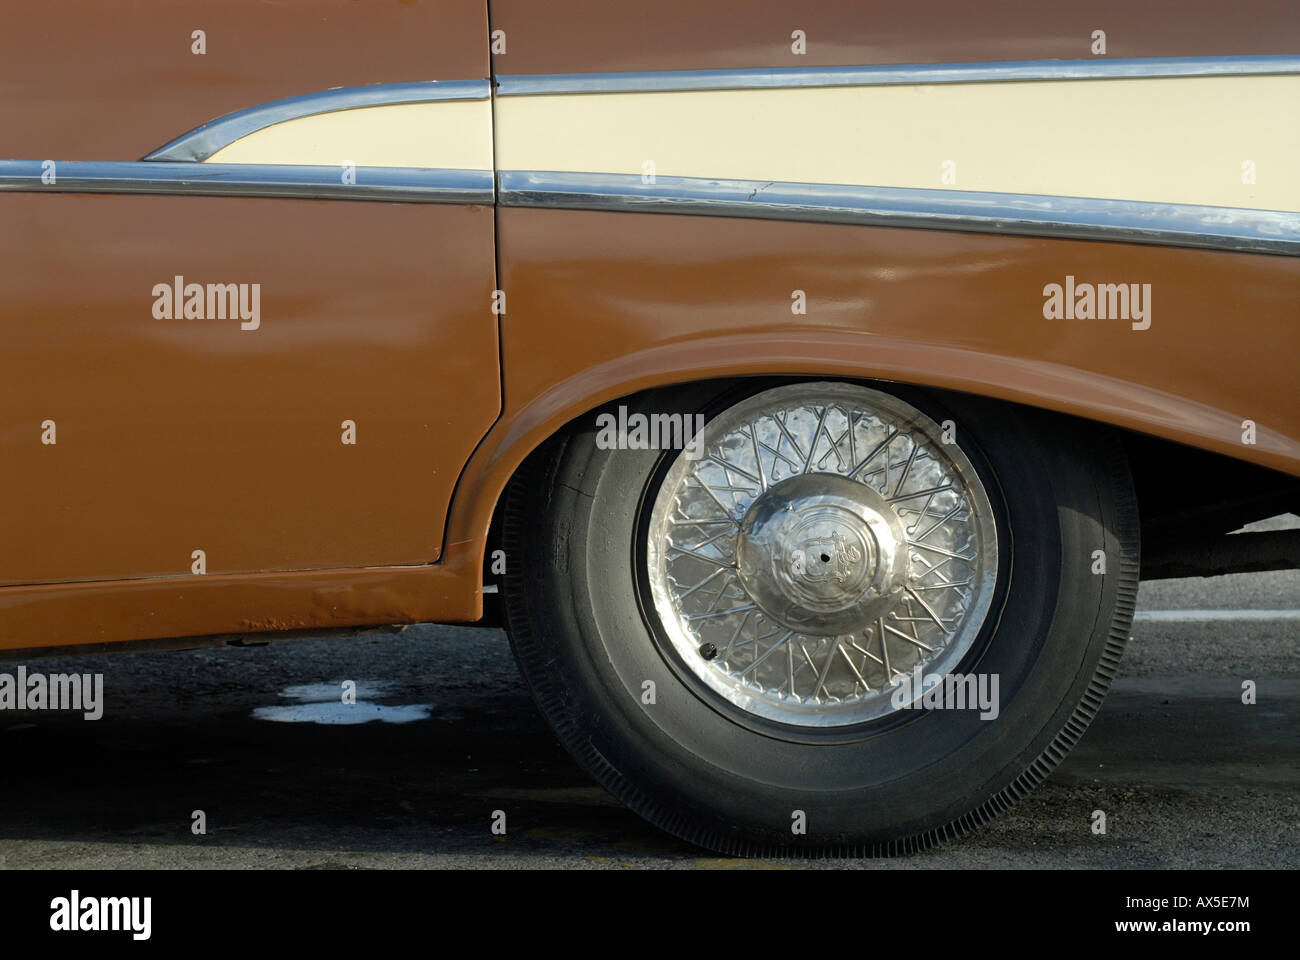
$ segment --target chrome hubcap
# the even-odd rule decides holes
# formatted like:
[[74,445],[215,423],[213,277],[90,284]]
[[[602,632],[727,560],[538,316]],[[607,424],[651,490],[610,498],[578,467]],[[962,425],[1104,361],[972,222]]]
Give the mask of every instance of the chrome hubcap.
[[708,423],[699,439],[702,456],[679,455],[669,468],[652,506],[645,559],[654,611],[679,660],[710,690],[755,716],[798,726],[829,727],[863,722],[891,712],[896,681],[919,667],[926,673],[950,673],[970,649],[989,611],[997,572],[997,536],[991,505],[972,464],[940,426],[907,403],[873,389],[842,383],[806,383],[767,390],[728,409]]
[[907,569],[904,531],[896,511],[875,491],[861,483],[835,475],[803,474],[777,483],[755,499],[740,524],[736,550],[736,580],[761,610],[776,623],[809,635],[832,636],[848,632],[883,615],[894,606],[906,583]]

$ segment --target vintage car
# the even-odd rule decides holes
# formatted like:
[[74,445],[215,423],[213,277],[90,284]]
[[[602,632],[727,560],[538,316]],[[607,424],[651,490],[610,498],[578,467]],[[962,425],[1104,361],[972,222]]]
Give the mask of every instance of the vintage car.
[[193,646],[247,636],[432,621],[504,625],[539,706],[576,760],[611,793],[667,832],[725,853],[910,852],[958,836],[1010,807],[1055,767],[1098,711],[1129,633],[1138,578],[1294,567],[1295,534],[1228,534],[1299,503],[1300,12],[1286,1],[915,2],[662,0],[651,5],[574,0],[46,0],[6,10],[0,60],[0,653]]

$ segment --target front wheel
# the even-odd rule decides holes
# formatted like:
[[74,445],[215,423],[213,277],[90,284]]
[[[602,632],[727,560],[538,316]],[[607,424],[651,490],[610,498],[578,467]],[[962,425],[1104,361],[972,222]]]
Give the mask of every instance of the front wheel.
[[[648,820],[684,839],[727,854],[770,854],[802,849],[873,855],[915,851],[959,835],[1012,805],[1057,765],[1097,711],[1129,631],[1137,580],[1137,519],[1131,481],[1117,443],[1100,428],[974,397],[821,381],[741,386],[702,385],[640,395],[602,420],[593,412],[533,457],[508,490],[503,529],[506,619],[517,661],[543,712],[570,753],[610,792]],[[651,428],[647,434],[600,432],[612,421]]]

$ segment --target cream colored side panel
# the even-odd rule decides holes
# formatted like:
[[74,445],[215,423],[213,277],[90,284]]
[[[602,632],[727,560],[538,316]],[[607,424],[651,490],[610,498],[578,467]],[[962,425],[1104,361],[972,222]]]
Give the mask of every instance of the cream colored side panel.
[[[950,189],[1122,199],[1300,211],[1300,76],[1263,76],[952,84],[687,92],[549,95],[497,98],[498,169],[642,174],[644,161],[652,161],[657,175]],[[1254,162],[1256,183],[1243,183],[1243,161]],[[956,183],[943,183],[944,161],[952,161]]]
[[492,170],[492,110],[490,100],[476,101],[434,101],[352,109],[299,118],[267,127],[232,143],[209,157],[207,163],[232,163],[379,166],[390,167],[441,168]]

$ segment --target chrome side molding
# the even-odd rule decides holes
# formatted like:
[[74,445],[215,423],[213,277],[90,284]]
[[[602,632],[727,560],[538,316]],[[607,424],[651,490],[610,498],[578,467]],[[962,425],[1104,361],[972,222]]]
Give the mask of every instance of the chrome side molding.
[[902,227],[1152,244],[1300,256],[1300,213],[1167,203],[966,191],[657,176],[654,183],[644,183],[638,174],[503,171],[495,180],[490,170],[315,166],[173,162],[67,162],[0,160],[0,191],[221,196],[248,196],[471,204],[693,215]]
[[233,142],[267,127],[290,120],[319,114],[359,108],[432,101],[484,100],[492,96],[489,80],[399,83],[340,88],[268,102],[220,117],[196,128],[147,155],[145,161],[202,162]]
[[1300,256],[1300,213],[1118,200],[928,189],[709,179],[659,176],[649,185],[640,175],[508,171],[498,174],[498,201],[500,205],[650,213],[662,213],[921,228],[1167,245]]
[[1016,61],[828,67],[807,67],[536,75],[506,75],[496,78],[496,94],[502,96],[590,93],[613,93],[918,84],[1063,80],[1120,79],[1283,74],[1300,73],[1300,55],[1253,55],[1249,56]]
[[492,204],[495,196],[491,170],[428,169],[362,166],[346,170],[338,166],[316,166],[179,162],[61,162],[0,159],[0,191],[279,197],[477,204]]

